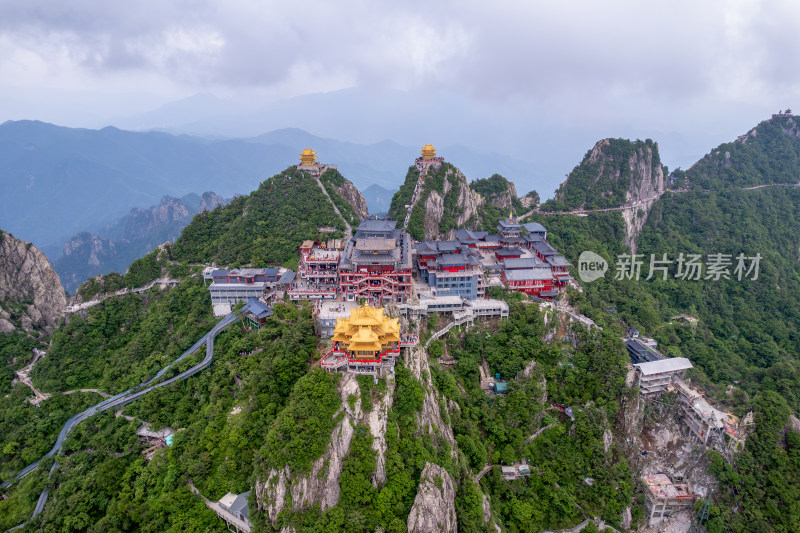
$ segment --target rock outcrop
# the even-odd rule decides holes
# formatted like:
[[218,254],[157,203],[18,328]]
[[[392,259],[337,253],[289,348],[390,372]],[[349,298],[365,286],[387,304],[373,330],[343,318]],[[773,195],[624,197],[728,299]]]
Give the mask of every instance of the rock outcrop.
[[9,332],[18,328],[28,332],[38,330],[48,333],[55,329],[63,316],[67,301],[66,295],[59,278],[43,253],[30,243],[20,241],[11,235],[0,230],[0,331]]
[[392,407],[395,384],[393,376],[387,376],[387,389],[384,395],[376,403],[372,405],[367,417],[367,421],[373,440],[373,448],[376,452],[376,470],[373,476],[372,481],[373,485],[377,488],[383,485],[386,480],[386,453],[387,449],[386,434],[389,410]]
[[228,202],[224,198],[212,192],[207,192],[200,196],[195,194],[187,195],[182,198],[164,197],[159,204],[146,208],[134,208],[125,216],[104,227],[96,233],[83,232],[75,235],[65,244],[61,255],[54,262],[54,267],[59,274],[66,289],[72,292],[83,282],[95,275],[113,271],[124,272],[132,261],[148,253],[162,243],[175,240],[195,214],[205,211],[209,211]]
[[453,479],[445,469],[435,464],[427,463],[422,472],[418,491],[407,521],[407,526],[409,533],[457,532],[457,521],[455,509],[455,491]]
[[351,206],[358,217],[363,220],[369,217],[369,211],[366,200],[362,194],[355,185],[348,180],[345,179],[343,185],[334,185],[333,187],[337,194],[343,198]]
[[444,420],[440,402],[441,397],[432,381],[429,361],[427,353],[423,347],[412,348],[407,360],[407,365],[411,372],[421,383],[425,391],[422,409],[418,416],[418,427],[432,436],[435,442],[439,439],[444,439],[450,447],[453,457],[457,456],[457,448],[452,428],[449,422]]
[[456,228],[469,227],[475,230],[479,217],[478,209],[485,203],[480,194],[471,189],[464,174],[458,169],[446,163],[439,172],[443,172],[443,187],[440,192],[432,188],[434,177],[427,175],[423,178],[426,182],[422,195],[428,189],[428,196],[424,203],[424,214],[423,221],[425,240],[452,239]]
[[[285,467],[279,471],[273,468],[265,481],[256,481],[255,488],[258,509],[265,511],[273,525],[277,525],[278,515],[289,503],[294,510],[306,509],[318,503],[322,512],[338,504],[340,492],[339,480],[343,465],[342,459],[347,455],[354,432],[354,427],[363,416],[361,405],[360,389],[355,374],[345,374],[340,385],[341,407],[335,416],[344,413],[341,421],[334,428],[331,435],[331,442],[323,455],[313,463],[311,470],[307,475],[298,475]],[[348,398],[354,395],[357,399],[352,408],[348,402]]]
[[228,201],[223,197],[213,192],[208,191],[204,193],[201,198],[201,202],[197,210],[198,213],[201,213],[205,211],[210,211],[214,209],[219,206],[226,205]]
[[631,141],[623,139],[602,139],[589,151],[581,162],[561,185],[555,195],[555,207],[560,210],[583,210],[588,211],[622,207],[626,230],[625,242],[635,254],[636,239],[641,231],[653,204],[666,190],[665,168],[661,165],[657,144],[651,140],[641,141]]

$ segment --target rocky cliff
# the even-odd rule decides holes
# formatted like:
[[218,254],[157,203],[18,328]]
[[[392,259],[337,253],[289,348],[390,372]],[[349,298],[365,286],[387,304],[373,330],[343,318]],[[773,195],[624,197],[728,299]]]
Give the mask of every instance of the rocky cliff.
[[58,276],[51,267],[46,257],[32,244],[18,240],[11,235],[0,230],[0,332],[6,333],[18,328],[28,331],[39,329],[47,333],[55,329],[64,312],[67,301],[65,292]]
[[452,238],[454,229],[462,227],[476,229],[479,221],[479,208],[485,203],[480,194],[471,189],[464,174],[450,163],[444,163],[437,169],[432,168],[422,176],[422,186],[419,193],[419,197],[413,208],[409,222],[408,231],[416,240]]
[[334,190],[350,205],[358,217],[362,220],[366,219],[369,215],[369,211],[366,200],[360,191],[350,181],[346,180],[341,186],[334,186]]
[[390,217],[402,223],[411,207],[408,230],[412,237],[417,240],[452,239],[456,228],[483,229],[494,229],[498,220],[507,217],[510,212],[520,213],[524,208],[518,197],[515,185],[498,174],[469,183],[465,175],[451,163],[444,163],[439,167],[431,167],[422,176],[415,167],[411,167],[404,183],[393,197],[389,213]]
[[[306,475],[298,475],[290,470],[288,466],[279,471],[274,468],[270,470],[266,480],[257,480],[255,484],[257,505],[259,510],[265,511],[273,525],[277,525],[280,513],[288,506],[294,511],[307,509],[313,505],[318,504],[321,512],[329,509],[339,502],[340,487],[339,482],[343,465],[342,459],[347,455],[354,432],[354,428],[363,416],[360,393],[358,382],[354,374],[345,374],[340,385],[341,407],[334,417],[344,415],[339,423],[335,425],[330,438],[330,443],[323,455],[314,462],[310,472]],[[352,406],[347,399],[354,395],[356,399]]]
[[455,491],[453,479],[447,471],[439,465],[427,463],[422,471],[418,491],[408,518],[407,527],[410,533],[457,532],[457,521],[455,509]]
[[604,139],[597,142],[559,187],[553,200],[547,203],[543,209],[564,211],[579,210],[588,211],[621,208],[626,226],[626,243],[634,252],[636,248],[635,241],[646,220],[652,205],[666,190],[666,168],[661,164],[657,144],[649,139],[645,141],[633,141],[622,139]]
[[141,256],[145,255],[164,242],[175,240],[194,215],[226,204],[226,200],[213,192],[207,192],[200,196],[195,194],[187,195],[182,198],[164,197],[159,204],[146,208],[134,208],[125,216],[105,226],[96,233],[82,232],[72,237],[64,246],[62,253],[54,262],[54,267],[59,274],[67,291],[74,291],[80,283],[95,275],[115,271],[124,272],[132,261]]
[[345,178],[335,169],[329,169],[320,176],[320,181],[341,213],[348,221],[352,225],[357,226],[359,220],[365,220],[369,215],[369,211],[366,200],[362,194],[354,184]]
[[497,207],[507,212],[510,210],[518,210],[522,206],[518,197],[515,184],[498,174],[494,174],[490,178],[477,180],[473,181],[470,186],[473,190],[481,195],[484,200],[485,204]]

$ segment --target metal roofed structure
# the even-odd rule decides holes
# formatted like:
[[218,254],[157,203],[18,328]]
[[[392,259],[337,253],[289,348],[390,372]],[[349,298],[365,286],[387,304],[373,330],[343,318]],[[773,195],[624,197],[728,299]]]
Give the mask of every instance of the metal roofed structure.
[[655,361],[663,358],[663,356],[655,350],[642,342],[637,338],[625,340],[625,342],[632,364],[636,364]]
[[543,233],[546,235],[547,231],[545,227],[539,223],[535,222],[531,222],[529,223],[525,223],[521,224],[528,232],[533,233]]
[[551,270],[544,268],[529,268],[525,269],[515,269],[506,271],[504,275],[507,281],[512,282],[510,281],[547,280],[552,280],[553,276]]
[[686,369],[693,368],[692,364],[687,358],[679,357],[670,358],[634,364],[635,367],[638,368],[642,375],[647,376],[669,372],[675,372]]
[[647,396],[655,394],[659,394],[667,390],[676,378],[682,377],[685,370],[693,367],[692,363],[686,358],[678,357],[638,363],[633,365],[637,372],[638,378],[638,386],[642,395]]
[[530,257],[514,258],[507,258],[502,261],[506,270],[524,269],[528,269],[540,267],[548,268],[548,264],[535,256]]
[[396,228],[396,221],[388,219],[366,219],[360,223],[356,230],[357,232],[380,233],[387,233],[384,236],[388,237]]

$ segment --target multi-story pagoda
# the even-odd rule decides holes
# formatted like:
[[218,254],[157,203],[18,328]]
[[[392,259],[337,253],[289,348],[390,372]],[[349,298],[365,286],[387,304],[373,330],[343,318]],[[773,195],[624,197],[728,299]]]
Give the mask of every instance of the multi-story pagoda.
[[339,287],[344,301],[356,301],[362,298],[377,306],[387,303],[396,302],[405,303],[411,294],[412,281],[411,276],[412,267],[409,235],[401,229],[395,229],[396,222],[392,220],[378,219],[367,219],[360,224],[354,236],[345,246],[339,265]]
[[393,367],[402,347],[414,346],[418,340],[418,336],[401,336],[400,331],[399,319],[385,316],[383,308],[363,306],[351,310],[350,317],[337,320],[332,339],[334,346],[325,356],[321,362],[322,367],[329,371],[336,371],[342,369],[348,372],[378,376],[384,368]]
[[422,172],[426,171],[430,167],[439,168],[444,161],[444,157],[436,157],[436,148],[430,144],[422,146],[421,152],[421,156],[415,160],[415,167]]
[[330,165],[317,162],[317,156],[316,152],[309,148],[305,148],[300,155],[300,162],[297,166],[298,170],[303,170],[309,173],[313,176],[318,176],[325,172],[328,168],[337,169],[337,165]]

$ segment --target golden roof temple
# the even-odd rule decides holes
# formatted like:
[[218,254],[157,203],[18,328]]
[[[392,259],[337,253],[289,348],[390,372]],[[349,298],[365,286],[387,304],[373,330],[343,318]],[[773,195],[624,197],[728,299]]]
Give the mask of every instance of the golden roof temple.
[[422,147],[421,153],[422,159],[427,160],[434,159],[436,155],[436,151],[435,147],[430,144],[427,144]]
[[400,340],[400,327],[398,318],[390,318],[384,315],[384,309],[364,306],[352,310],[349,318],[338,319],[334,330],[333,341],[338,342],[339,350],[348,352],[352,357],[373,359],[380,352],[395,351]]
[[300,161],[301,166],[314,166],[316,163],[316,152],[308,148],[303,150],[300,155]]

